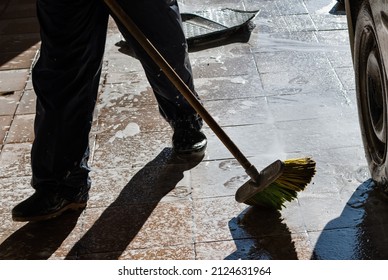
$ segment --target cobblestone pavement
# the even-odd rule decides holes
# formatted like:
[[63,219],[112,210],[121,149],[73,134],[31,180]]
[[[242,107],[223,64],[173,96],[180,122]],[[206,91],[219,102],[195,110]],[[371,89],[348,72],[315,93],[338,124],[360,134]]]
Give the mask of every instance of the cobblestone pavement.
[[158,113],[156,102],[139,62],[118,45],[122,38],[112,20],[109,28],[100,89],[90,141],[92,149],[91,166],[93,183],[87,208],[81,213],[69,213],[56,220],[40,223],[16,223],[11,220],[10,211],[14,205],[30,195],[30,149],[32,144],[35,97],[31,82],[31,66],[37,55],[40,43],[34,0],[5,0],[0,5],[0,200],[0,259],[187,259],[191,260],[252,259],[374,259],[387,257],[386,218],[387,208],[379,196],[374,195],[373,184],[369,179],[358,124],[353,71],[345,16],[335,0],[181,0],[181,12],[228,8],[261,12],[252,20],[255,26],[248,40],[213,46],[190,52],[197,90],[208,110],[258,169],[277,159],[311,156],[317,163],[317,173],[311,184],[281,211],[271,211],[253,208],[235,201],[234,193],[248,178],[244,171],[210,129],[204,125],[210,143],[203,161],[177,159],[171,152],[171,130]]

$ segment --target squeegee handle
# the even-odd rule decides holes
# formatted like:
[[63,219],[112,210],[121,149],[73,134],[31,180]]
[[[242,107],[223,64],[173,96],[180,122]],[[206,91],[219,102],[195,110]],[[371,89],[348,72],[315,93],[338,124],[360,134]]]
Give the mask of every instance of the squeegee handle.
[[119,5],[116,0],[103,0],[105,2],[113,13],[142,47],[168,78],[194,109],[202,118],[238,161],[247,172],[249,176],[254,177],[258,176],[257,172],[254,167],[224,131],[207,111],[192,91],[169,64],[160,53],[136,25],[128,15]]

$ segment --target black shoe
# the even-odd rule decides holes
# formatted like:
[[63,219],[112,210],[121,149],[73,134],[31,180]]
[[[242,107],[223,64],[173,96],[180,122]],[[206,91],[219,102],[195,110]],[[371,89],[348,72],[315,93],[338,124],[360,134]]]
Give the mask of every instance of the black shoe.
[[50,192],[38,190],[30,197],[23,201],[13,208],[12,213],[12,217],[13,221],[23,222],[32,221],[41,221],[51,219],[56,217],[60,215],[64,212],[68,210],[81,210],[85,208],[89,197],[88,194],[88,189],[85,188],[85,190],[79,192],[74,198],[70,200],[65,198],[58,192]]
[[172,138],[173,148],[176,153],[181,154],[203,154],[207,146],[207,139],[204,133],[200,130],[190,127],[183,127],[174,129],[174,133]]

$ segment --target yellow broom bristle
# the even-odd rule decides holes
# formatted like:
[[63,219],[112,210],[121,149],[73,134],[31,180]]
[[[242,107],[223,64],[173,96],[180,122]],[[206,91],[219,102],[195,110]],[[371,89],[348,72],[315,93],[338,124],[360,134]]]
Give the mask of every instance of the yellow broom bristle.
[[296,159],[288,159],[283,162],[284,166],[282,175],[274,182],[260,192],[255,194],[244,202],[248,205],[279,209],[283,208],[286,201],[291,201],[297,197],[297,192],[303,191],[307,185],[311,182],[312,178],[315,174],[315,167],[316,165],[315,161],[310,158],[298,158]]

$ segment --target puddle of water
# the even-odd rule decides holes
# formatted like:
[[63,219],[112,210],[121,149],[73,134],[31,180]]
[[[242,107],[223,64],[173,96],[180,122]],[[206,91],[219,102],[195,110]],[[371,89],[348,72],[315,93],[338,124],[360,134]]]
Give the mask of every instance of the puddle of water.
[[341,44],[335,45],[323,43],[303,41],[290,39],[280,38],[274,38],[270,36],[272,35],[266,34],[260,34],[260,37],[258,45],[259,48],[263,48],[272,52],[275,51],[284,51],[307,52],[319,52],[342,51],[348,51],[349,47],[347,44]]
[[116,133],[113,137],[109,139],[110,144],[111,143],[117,138],[121,139],[127,137],[135,136],[136,134],[140,133],[140,128],[138,124],[134,123],[129,123],[125,129],[117,132]]
[[369,170],[367,166],[363,166],[363,167],[358,168],[355,173],[355,177],[358,182],[362,183],[368,180],[371,176]]

